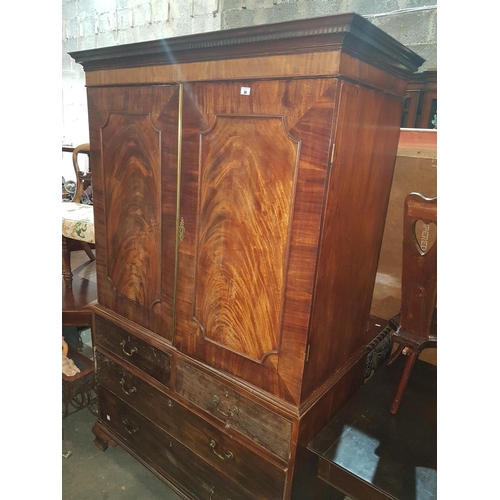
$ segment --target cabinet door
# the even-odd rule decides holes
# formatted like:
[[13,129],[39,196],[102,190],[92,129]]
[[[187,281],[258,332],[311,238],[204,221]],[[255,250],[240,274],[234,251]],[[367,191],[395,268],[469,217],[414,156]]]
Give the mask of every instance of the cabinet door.
[[91,154],[94,194],[94,208],[96,228],[96,253],[98,288],[98,300],[100,304],[170,340],[173,334],[172,328],[177,194],[178,126],[179,86],[156,86],[103,88],[88,88],[88,96]]
[[216,367],[244,379],[277,396],[293,402],[299,401],[300,375],[305,356],[309,310],[311,301],[315,258],[328,165],[337,84],[335,79],[305,80],[201,83],[185,86],[183,104],[182,158],[180,209],[180,234],[176,330],[176,344],[179,349]]

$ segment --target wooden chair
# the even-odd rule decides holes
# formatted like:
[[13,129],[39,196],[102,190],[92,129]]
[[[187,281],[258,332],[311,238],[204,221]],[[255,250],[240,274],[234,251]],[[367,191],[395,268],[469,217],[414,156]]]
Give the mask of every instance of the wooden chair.
[[71,245],[68,240],[78,240],[91,261],[96,260],[89,244],[95,243],[94,228],[94,221],[91,191],[92,188],[91,183],[92,176],[90,168],[87,172],[80,168],[78,162],[78,154],[84,154],[89,155],[90,151],[90,144],[81,144],[72,151],[72,157],[76,178],[76,186],[74,195],[72,201],[62,201],[62,274],[66,288],[71,288],[73,275],[71,269]]
[[408,358],[390,411],[394,415],[398,410],[416,360],[423,349],[437,346],[437,206],[437,198],[427,198],[418,193],[411,193],[405,198],[403,233],[403,250],[401,296],[401,310],[399,315],[391,320],[395,331],[393,335],[393,342],[397,343],[398,347],[387,363],[391,365],[401,353],[406,354]]

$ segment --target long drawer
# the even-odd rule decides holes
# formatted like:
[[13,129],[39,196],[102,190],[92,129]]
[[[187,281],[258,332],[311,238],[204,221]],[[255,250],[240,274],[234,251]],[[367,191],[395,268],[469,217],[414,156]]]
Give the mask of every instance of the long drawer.
[[288,420],[238,393],[193,365],[179,359],[176,365],[175,391],[180,395],[233,429],[239,432],[264,448],[270,451],[285,461],[289,460],[292,423]]
[[153,387],[98,351],[96,355],[99,384],[107,389],[152,421],[209,463],[223,474],[260,498],[282,498],[286,472],[265,460],[257,454],[198,416],[176,400]]
[[207,464],[177,440],[162,430],[111,393],[100,387],[100,394],[99,417],[129,447],[155,470],[176,484],[179,488],[197,499],[226,500],[255,500],[259,498],[246,491]]
[[103,346],[117,356],[127,361],[151,376],[166,386],[170,387],[171,367],[171,356],[167,353],[156,348],[140,339],[95,313],[93,328],[96,344]]

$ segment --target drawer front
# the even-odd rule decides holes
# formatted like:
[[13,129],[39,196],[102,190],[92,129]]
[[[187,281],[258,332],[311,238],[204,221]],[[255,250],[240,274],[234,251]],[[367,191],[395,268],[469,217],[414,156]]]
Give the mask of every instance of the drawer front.
[[103,346],[117,356],[131,363],[163,384],[168,387],[170,386],[171,362],[170,355],[152,346],[96,314],[94,316],[94,333],[96,344]]
[[260,456],[201,418],[177,401],[171,398],[97,351],[96,355],[99,384],[113,393],[187,447],[220,472],[261,498],[281,498],[284,488],[286,472],[267,462]]
[[124,443],[132,448],[142,459],[148,463],[158,472],[177,484],[180,489],[200,500],[204,499],[219,500],[254,500],[258,498],[246,491],[205,463],[186,447],[105,389],[100,387],[100,401],[99,410],[101,420],[120,437]]
[[287,462],[289,457],[292,423],[288,420],[241,395],[192,365],[181,360],[178,360],[176,371],[175,392],[218,419],[227,426],[242,434]]

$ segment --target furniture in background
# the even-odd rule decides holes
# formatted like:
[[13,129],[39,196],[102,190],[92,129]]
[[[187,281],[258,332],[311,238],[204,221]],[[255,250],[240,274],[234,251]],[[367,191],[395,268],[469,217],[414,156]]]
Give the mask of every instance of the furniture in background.
[[399,128],[407,79],[424,60],[359,15],[347,14],[74,52],[69,55],[84,66],[87,88],[95,216],[98,304],[92,309],[100,415],[93,429],[98,447],[119,444],[187,499],[310,499],[317,474],[307,466],[306,445],[363,384],[370,307],[399,134]]
[[[62,200],[62,274],[66,288],[71,288],[73,275],[71,268],[71,255],[72,245],[71,241],[78,241],[80,245],[85,251],[90,260],[93,261],[95,257],[89,244],[95,244],[94,229],[94,220],[92,200],[91,170],[85,171],[79,167],[78,160],[78,154],[90,154],[90,144],[82,144],[72,150],[72,158],[76,179],[75,189],[72,201]],[[68,148],[63,147],[68,152]]]
[[97,414],[96,405],[96,396],[94,390],[96,384],[94,362],[77,351],[70,350],[68,356],[81,371],[72,376],[62,373],[62,419],[66,418],[70,413],[70,405],[76,412],[84,408],[88,408],[92,413]]
[[423,349],[437,346],[437,320],[436,316],[437,294],[437,198],[427,198],[418,193],[411,193],[405,198],[404,217],[404,225],[401,300],[401,311],[397,318],[395,330],[392,339],[399,345],[387,363],[391,364],[402,352],[407,355],[407,361],[390,410],[394,415],[398,410],[406,387],[416,361],[420,353]]
[[[93,208],[90,204],[91,183],[90,169],[81,168],[78,160],[83,155],[89,155],[89,144],[83,144],[77,147],[63,146],[63,153],[72,153],[72,164],[75,172],[76,182],[70,181],[63,184],[63,202],[62,239],[62,255],[63,271],[62,292],[62,317],[63,335],[67,335],[66,341],[72,340],[71,348],[80,350],[83,346],[80,337],[81,331],[92,326],[92,305],[97,301],[97,290],[95,274],[95,259],[91,246],[94,241],[93,218]],[[79,199],[79,203],[74,202]]]
[[395,500],[435,500],[437,496],[437,366],[417,360],[412,377],[407,388],[407,399],[396,416],[387,412],[405,367],[403,358],[399,358],[394,364],[381,366],[352,399],[328,423],[307,446],[312,455],[312,467],[317,471],[320,482],[330,486],[328,499],[344,499],[345,495],[354,500]]
[[403,128],[432,129],[437,129],[437,69],[432,69],[420,73],[416,73],[411,77],[407,87],[401,126]]
[[[430,198],[437,197],[437,130],[418,130],[402,129],[400,133],[394,173],[389,200],[376,279],[370,312],[372,316],[388,320],[399,313],[401,304],[401,292],[403,241],[403,229],[405,197],[412,192],[419,192]],[[422,353],[423,358],[436,364],[436,352],[433,348]]]

